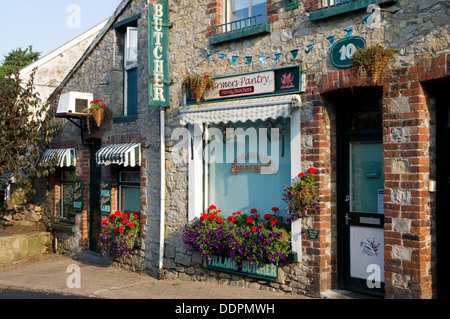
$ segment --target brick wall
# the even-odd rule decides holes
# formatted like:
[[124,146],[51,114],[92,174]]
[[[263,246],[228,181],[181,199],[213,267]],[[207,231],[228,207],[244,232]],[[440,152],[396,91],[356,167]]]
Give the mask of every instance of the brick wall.
[[[428,190],[428,186],[432,156],[430,149],[435,137],[430,130],[430,126],[434,121],[434,105],[423,86],[423,81],[432,80],[449,76],[450,55],[442,55],[438,57],[416,60],[416,66],[395,70],[390,80],[377,85],[383,85],[383,149],[385,184],[384,192],[385,212],[385,272],[386,298],[430,298],[434,296],[432,275],[434,267],[432,253],[434,231],[431,221],[435,206],[434,199]],[[314,278],[313,291],[322,292],[336,287],[337,275],[335,245],[336,207],[335,187],[331,184],[336,181],[335,151],[333,147],[334,113],[333,107],[324,99],[322,94],[347,88],[351,85],[358,87],[370,85],[370,79],[364,71],[352,81],[349,69],[319,74],[307,74],[307,90],[302,99],[307,106],[312,108],[312,113],[302,125],[302,139],[312,138],[312,146],[302,149],[302,162],[313,163],[318,172],[318,182],[322,211],[320,215],[314,217],[314,228],[320,230],[320,235],[317,241],[302,240],[305,253],[313,256],[311,261],[313,272],[309,275]]]

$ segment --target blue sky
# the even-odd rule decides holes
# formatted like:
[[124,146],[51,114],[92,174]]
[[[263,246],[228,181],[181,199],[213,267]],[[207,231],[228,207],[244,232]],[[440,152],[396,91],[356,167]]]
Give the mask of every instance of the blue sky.
[[41,57],[49,53],[111,16],[114,12],[121,0],[9,0],[1,2],[0,16],[0,63],[4,61],[4,56],[13,50],[19,48],[26,49],[29,45],[33,45],[33,51],[42,52]]

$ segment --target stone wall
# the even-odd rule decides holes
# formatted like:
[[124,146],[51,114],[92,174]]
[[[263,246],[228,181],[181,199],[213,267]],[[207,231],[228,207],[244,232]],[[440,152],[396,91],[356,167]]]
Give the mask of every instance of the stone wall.
[[38,224],[42,221],[41,207],[36,205],[31,204],[21,205],[13,205],[7,204],[0,212],[0,225],[15,226],[13,225],[26,226],[32,226]]

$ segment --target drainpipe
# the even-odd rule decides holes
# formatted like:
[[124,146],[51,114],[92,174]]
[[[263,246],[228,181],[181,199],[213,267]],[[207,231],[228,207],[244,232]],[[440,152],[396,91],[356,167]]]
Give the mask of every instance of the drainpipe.
[[164,247],[164,241],[165,219],[165,139],[164,135],[165,129],[165,112],[163,107],[160,108],[160,158],[161,156],[160,163],[161,170],[160,173],[161,186],[160,193],[160,232],[159,255],[159,275],[161,279],[163,276],[163,269]]

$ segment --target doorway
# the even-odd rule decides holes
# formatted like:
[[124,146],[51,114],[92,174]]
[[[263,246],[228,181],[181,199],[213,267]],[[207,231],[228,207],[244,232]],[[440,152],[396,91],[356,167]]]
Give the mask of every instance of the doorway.
[[437,202],[436,213],[436,251],[437,273],[437,298],[446,300],[449,296],[450,286],[450,278],[448,271],[450,262],[449,258],[448,249],[450,242],[448,234],[448,229],[450,222],[449,214],[450,206],[450,170],[449,166],[450,158],[450,97],[448,93],[450,86],[450,78],[442,81],[427,83],[426,87],[435,99],[436,103],[436,184],[436,198]]
[[382,125],[382,89],[378,87],[365,87],[341,92],[329,97],[336,105],[337,147],[337,192],[338,260],[338,288],[378,296],[384,296],[384,183],[383,160]]
[[101,146],[101,141],[95,138],[90,146],[90,172],[89,195],[90,206],[89,215],[89,251],[100,253],[100,249],[98,245],[98,242],[101,229],[101,221],[102,217],[100,207],[100,194],[101,172],[101,167],[97,165],[95,154],[100,150]]

